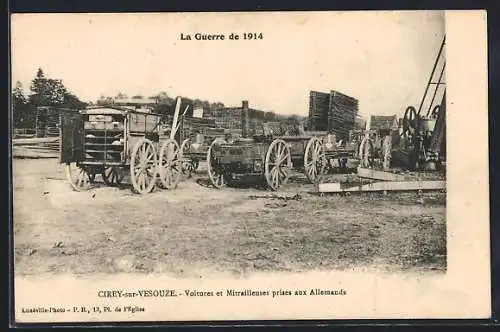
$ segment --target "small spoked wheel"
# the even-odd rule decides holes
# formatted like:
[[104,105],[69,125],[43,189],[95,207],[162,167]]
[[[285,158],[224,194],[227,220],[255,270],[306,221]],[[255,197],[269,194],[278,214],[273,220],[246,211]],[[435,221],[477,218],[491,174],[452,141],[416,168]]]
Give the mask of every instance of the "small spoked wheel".
[[91,188],[92,186],[91,184],[95,178],[95,174],[91,174],[84,166],[73,163],[67,163],[65,170],[67,180],[75,191],[85,191]]
[[324,147],[322,141],[316,137],[312,137],[309,141],[306,147],[304,157],[304,169],[307,177],[311,183],[316,183],[324,173],[326,166],[326,160]]
[[177,187],[180,177],[182,170],[182,162],[181,164],[182,153],[176,141],[172,139],[168,139],[168,140],[164,142],[160,150],[159,161],[159,174],[161,183],[164,188],[168,189],[172,189]]
[[194,164],[190,157],[191,140],[188,138],[183,141],[180,147],[181,152],[181,156],[182,164],[181,162],[182,169],[182,173],[188,175],[188,177],[192,175],[190,174],[195,170],[194,168]]
[[155,147],[151,140],[144,138],[136,143],[132,150],[130,162],[130,178],[134,189],[138,194],[145,194],[151,192],[155,187],[157,176],[157,155]]
[[286,142],[281,139],[275,139],[270,145],[268,149],[266,154],[265,165],[265,175],[268,186],[272,191],[278,190],[280,186],[285,184],[288,180],[288,173],[292,166],[291,161],[291,155],[289,147]]
[[224,175],[221,168],[219,167],[217,159],[215,155],[215,151],[214,150],[216,145],[221,143],[219,141],[215,141],[211,143],[207,152],[207,165],[208,173],[210,180],[212,184],[215,188],[222,188],[226,184],[225,182]]
[[116,166],[112,166],[110,167],[105,168],[101,175],[103,180],[106,185],[115,186],[120,186],[124,178],[124,172],[121,167]]

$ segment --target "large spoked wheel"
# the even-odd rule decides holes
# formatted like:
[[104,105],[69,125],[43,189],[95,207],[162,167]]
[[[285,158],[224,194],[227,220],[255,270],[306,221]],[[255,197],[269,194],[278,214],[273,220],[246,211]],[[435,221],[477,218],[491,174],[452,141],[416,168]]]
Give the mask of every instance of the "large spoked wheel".
[[270,189],[275,191],[282,185],[286,184],[288,180],[288,173],[291,167],[291,155],[290,150],[286,142],[280,139],[275,139],[270,145],[268,149],[266,154],[265,165],[265,175],[267,183]]
[[218,167],[218,163],[214,151],[214,147],[222,142],[218,141],[215,141],[211,143],[207,152],[207,165],[208,173],[210,180],[212,184],[215,188],[222,188],[226,184],[222,170]]
[[181,167],[182,165],[182,173],[188,175],[188,177],[190,177],[192,172],[195,170],[193,161],[191,160],[189,155],[190,155],[191,140],[188,138],[183,141],[180,147],[182,160]]
[[408,135],[417,130],[418,123],[416,107],[410,106],[405,110],[405,113],[403,119],[403,134],[404,134]]
[[307,177],[311,183],[316,183],[324,173],[326,165],[326,159],[324,147],[322,142],[318,138],[314,137],[309,140],[309,141],[306,147],[304,157],[304,169]]
[[75,191],[86,191],[92,187],[91,182],[92,184],[94,177],[95,179],[95,174],[91,174],[85,167],[78,165],[74,163],[67,163],[65,170],[67,180]]
[[137,142],[132,151],[130,163],[130,178],[135,191],[140,194],[145,194],[151,192],[155,187],[157,175],[157,155],[155,147],[151,140],[143,138]]
[[106,185],[113,186],[120,186],[124,178],[124,172],[121,167],[116,166],[112,166],[104,169],[104,170],[101,174],[103,180]]
[[179,182],[182,169],[182,162],[181,164],[182,153],[176,141],[172,139],[168,139],[168,140],[164,142],[160,150],[159,163],[159,170],[160,180],[163,187],[167,189],[172,189],[176,188]]

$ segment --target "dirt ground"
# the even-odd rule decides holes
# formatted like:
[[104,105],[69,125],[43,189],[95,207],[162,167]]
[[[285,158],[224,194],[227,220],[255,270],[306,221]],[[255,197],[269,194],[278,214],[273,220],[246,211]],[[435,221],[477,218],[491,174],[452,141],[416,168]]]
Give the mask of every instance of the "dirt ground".
[[367,269],[408,272],[422,271],[441,272],[446,270],[446,193],[358,193],[349,195],[327,194],[320,196],[312,192],[314,187],[306,182],[304,174],[295,173],[283,190],[275,193],[255,188],[231,188],[215,189],[208,186],[204,163],[192,179],[183,179],[175,191],[159,190],[144,196],[133,194],[129,187],[105,187],[98,175],[96,187],[86,192],[74,192],[65,179],[63,168],[56,159],[14,159],[13,164],[13,221],[16,275],[36,275],[69,273],[87,275],[98,273],[166,273],[178,276],[202,277],[215,273],[243,276],[259,271],[293,271]]

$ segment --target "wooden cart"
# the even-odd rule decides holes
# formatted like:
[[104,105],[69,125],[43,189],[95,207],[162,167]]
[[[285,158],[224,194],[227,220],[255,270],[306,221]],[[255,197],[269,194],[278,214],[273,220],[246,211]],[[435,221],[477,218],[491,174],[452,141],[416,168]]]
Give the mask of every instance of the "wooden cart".
[[277,136],[271,131],[265,129],[264,134],[250,138],[243,138],[237,139],[232,142],[220,141],[214,141],[210,146],[207,152],[208,175],[212,183],[216,188],[220,188],[226,184],[232,184],[240,178],[251,176],[264,179],[269,189],[276,190],[287,182],[290,170],[294,169],[305,173],[311,183],[315,183],[325,171],[329,158],[342,158],[355,154],[355,149],[340,149],[335,146],[328,146],[326,133],[302,133],[298,135],[285,135]]
[[182,142],[180,146],[182,158],[182,169],[184,174],[190,175],[198,169],[200,161],[204,161],[209,147],[212,142],[217,139],[224,139],[226,136],[224,129],[218,128],[207,128],[201,132],[195,133],[188,135],[183,135],[188,137],[181,141]]
[[115,107],[100,107],[80,111],[76,114],[65,114],[61,115],[60,148],[60,162],[66,165],[66,176],[73,189],[79,191],[89,189],[99,174],[107,185],[120,185],[125,178],[129,179],[135,192],[141,194],[149,193],[157,187],[168,189],[175,188],[179,182],[181,170],[180,159],[180,149],[178,143],[174,140],[164,136],[160,129],[161,116],[158,114]]

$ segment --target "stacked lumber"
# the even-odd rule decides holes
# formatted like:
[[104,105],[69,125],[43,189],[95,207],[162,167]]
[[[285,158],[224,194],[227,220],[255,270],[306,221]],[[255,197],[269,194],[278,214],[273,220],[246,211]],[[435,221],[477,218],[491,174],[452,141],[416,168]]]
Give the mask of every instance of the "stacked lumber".
[[309,106],[309,130],[322,131],[328,130],[328,111],[330,104],[330,94],[316,91],[310,91]]
[[315,131],[327,131],[335,134],[338,139],[348,140],[349,136],[349,131],[355,129],[356,125],[356,119],[358,112],[358,100],[333,90],[328,93],[313,91],[310,92],[309,108],[309,123],[308,130]]
[[215,122],[218,127],[230,129],[241,128],[242,124],[242,119],[241,108],[224,108],[216,111],[214,115]]
[[350,131],[356,128],[356,119],[358,112],[358,100],[336,91],[330,91],[330,97],[328,115],[328,130],[336,135],[338,139],[348,140]]

